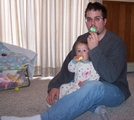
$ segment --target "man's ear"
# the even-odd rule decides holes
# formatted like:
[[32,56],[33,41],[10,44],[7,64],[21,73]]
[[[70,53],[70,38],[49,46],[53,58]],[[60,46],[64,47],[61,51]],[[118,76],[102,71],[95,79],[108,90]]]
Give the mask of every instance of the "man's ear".
[[106,17],[104,20],[104,25],[106,25],[107,21]]

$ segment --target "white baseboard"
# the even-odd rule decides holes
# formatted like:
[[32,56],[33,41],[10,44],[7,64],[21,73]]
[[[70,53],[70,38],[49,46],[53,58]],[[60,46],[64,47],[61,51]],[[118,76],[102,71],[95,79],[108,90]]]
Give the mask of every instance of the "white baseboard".
[[134,72],[134,62],[128,62],[127,65],[127,72]]

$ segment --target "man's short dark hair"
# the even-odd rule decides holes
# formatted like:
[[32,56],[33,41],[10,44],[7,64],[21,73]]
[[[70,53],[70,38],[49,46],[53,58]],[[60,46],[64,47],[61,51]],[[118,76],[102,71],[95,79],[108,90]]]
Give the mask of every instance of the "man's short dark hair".
[[96,11],[97,10],[102,11],[102,15],[103,19],[107,18],[107,11],[105,7],[105,5],[104,7],[101,3],[97,2],[91,3],[93,2],[89,2],[85,11],[85,17],[86,19],[86,15],[87,11],[93,10]]

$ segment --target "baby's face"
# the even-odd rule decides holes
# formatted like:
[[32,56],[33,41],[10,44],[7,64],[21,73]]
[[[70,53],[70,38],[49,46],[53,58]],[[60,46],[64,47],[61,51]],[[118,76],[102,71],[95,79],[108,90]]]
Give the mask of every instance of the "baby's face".
[[89,50],[87,45],[83,43],[79,43],[76,47],[76,55],[78,56],[82,56],[82,60],[80,61],[89,61],[89,55],[88,54]]

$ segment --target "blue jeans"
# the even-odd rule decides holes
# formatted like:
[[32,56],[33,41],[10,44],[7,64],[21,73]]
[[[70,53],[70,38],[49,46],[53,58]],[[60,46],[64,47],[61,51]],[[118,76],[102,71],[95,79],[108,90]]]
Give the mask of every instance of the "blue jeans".
[[107,82],[93,81],[86,81],[81,87],[81,88],[74,92],[64,97],[59,100],[50,108],[43,113],[41,115],[42,120],[72,120],[76,118],[80,115],[89,110],[89,111],[94,112],[95,109],[100,105],[104,105],[110,107],[114,107],[119,105],[123,103],[125,99],[123,92],[117,87],[114,85]]

